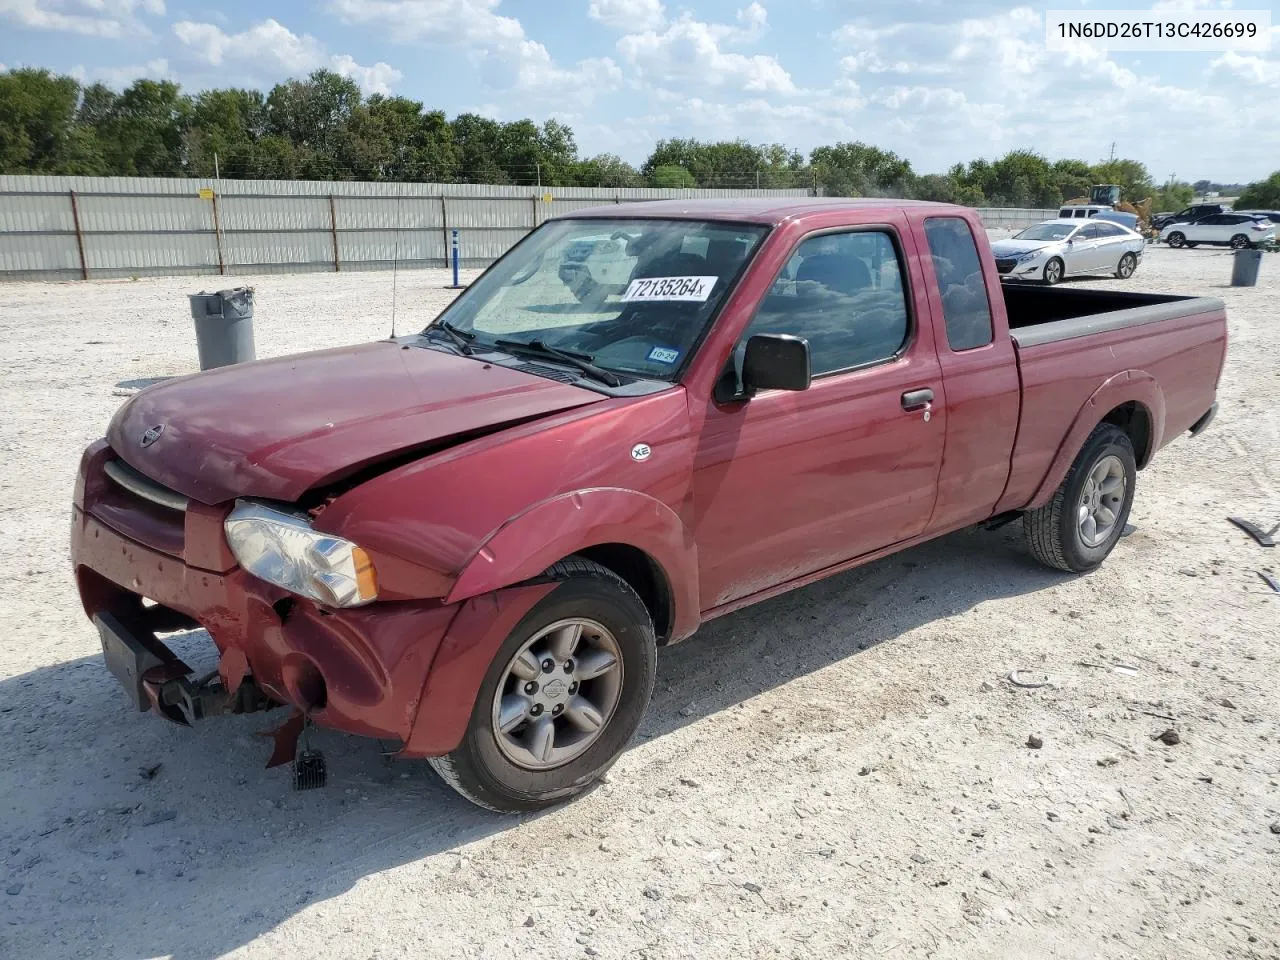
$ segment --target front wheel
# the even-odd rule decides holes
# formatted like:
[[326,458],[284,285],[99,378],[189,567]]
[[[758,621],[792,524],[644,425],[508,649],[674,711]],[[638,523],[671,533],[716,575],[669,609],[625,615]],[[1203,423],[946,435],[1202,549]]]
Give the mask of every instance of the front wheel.
[[1051,286],[1056,284],[1063,278],[1064,270],[1064,265],[1061,259],[1054,257],[1049,260],[1045,265],[1043,272],[1043,282],[1047,285]]
[[656,666],[656,641],[649,613],[634,589],[608,569],[589,561],[572,558],[550,567],[546,575],[561,582],[514,629],[495,657],[482,683],[463,742],[450,754],[429,761],[446,782],[474,804],[500,812],[529,812],[567,800],[589,789],[615,761],[636,731],[652,693]]
[[1118,542],[1131,510],[1135,490],[1136,460],[1131,440],[1125,432],[1113,424],[1102,423],[1092,432],[1062,483],[1048,503],[1023,515],[1024,534],[1032,553],[1039,561],[1052,568],[1077,573],[1089,572],[1099,566]]
[[1247,236],[1243,234],[1237,234],[1230,239],[1230,247],[1238,250],[1251,248],[1252,244]]
[[1185,245],[1186,240],[1185,235],[1181,232],[1176,231],[1169,234],[1167,242],[1170,247],[1176,248],[1180,248]]
[[1116,268],[1115,276],[1120,279],[1129,279],[1135,271],[1137,266],[1137,259],[1135,254],[1131,253],[1125,253],[1121,258]]

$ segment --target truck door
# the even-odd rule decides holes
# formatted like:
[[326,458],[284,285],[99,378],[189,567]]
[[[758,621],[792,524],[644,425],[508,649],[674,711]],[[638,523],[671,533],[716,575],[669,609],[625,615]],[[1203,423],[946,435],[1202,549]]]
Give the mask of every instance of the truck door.
[[757,309],[739,345],[755,333],[787,333],[807,338],[811,349],[813,382],[806,392],[762,391],[750,399],[725,403],[710,402],[694,464],[695,537],[698,542],[702,607],[706,610],[921,534],[932,511],[942,457],[946,406],[924,299],[914,294],[924,281],[905,216],[895,215],[890,223],[816,233],[801,240]]
[[1008,330],[1003,294],[985,236],[976,237],[969,220],[956,216],[928,217],[916,226],[917,244],[928,249],[927,268],[934,276],[926,285],[933,317],[932,329],[947,396],[947,433],[936,504],[927,530],[940,534],[990,517],[1006,485],[1019,417],[1021,397],[1017,364]]

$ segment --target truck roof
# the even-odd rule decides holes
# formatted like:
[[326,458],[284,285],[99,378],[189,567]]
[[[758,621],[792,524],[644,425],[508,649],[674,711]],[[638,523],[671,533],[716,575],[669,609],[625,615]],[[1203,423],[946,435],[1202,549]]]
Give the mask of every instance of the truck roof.
[[633,218],[659,218],[713,220],[776,224],[785,220],[841,209],[860,210],[890,210],[930,208],[955,211],[964,208],[949,204],[904,199],[825,197],[738,197],[734,198],[696,198],[617,203],[575,210],[559,215],[555,219],[590,218],[628,219]]

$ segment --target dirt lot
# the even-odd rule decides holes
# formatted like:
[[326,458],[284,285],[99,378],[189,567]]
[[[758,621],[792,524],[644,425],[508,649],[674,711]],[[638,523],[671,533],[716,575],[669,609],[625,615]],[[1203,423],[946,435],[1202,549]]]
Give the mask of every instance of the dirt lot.
[[[1230,258],[1222,252],[1152,250],[1129,287],[1224,296],[1233,337],[1218,422],[1203,438],[1178,440],[1141,475],[1131,531],[1100,572],[1079,578],[1041,570],[1022,549],[1018,528],[956,535],[717,621],[660,658],[658,690],[636,743],[589,798],[540,816],[509,820],[471,807],[438,782],[423,763],[389,764],[374,742],[320,733],[330,764],[330,787],[293,794],[285,772],[264,770],[263,716],[218,720],[191,732],[128,711],[76,601],[66,558],[66,531],[76,459],[121,402],[118,384],[192,371],[197,364],[184,294],[213,281],[189,278],[1,288],[0,532],[14,561],[0,567],[0,958],[273,957],[643,957],[1270,958],[1280,956],[1280,601],[1257,572],[1280,574],[1280,550],[1262,550],[1223,520],[1227,514],[1280,521],[1280,258],[1268,256],[1258,288],[1229,289]],[[260,356],[375,338],[388,333],[389,274],[256,277]],[[420,327],[447,297],[442,272],[401,274],[401,329]],[[1049,686],[1021,690],[1005,679],[1014,668],[1046,672]],[[1171,727],[1181,735],[1174,747],[1152,738]]]

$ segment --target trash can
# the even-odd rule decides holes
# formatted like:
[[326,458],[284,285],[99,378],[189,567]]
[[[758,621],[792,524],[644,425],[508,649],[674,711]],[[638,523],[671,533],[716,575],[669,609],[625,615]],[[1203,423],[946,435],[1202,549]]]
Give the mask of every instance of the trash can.
[[195,325],[201,371],[255,359],[253,326],[254,304],[254,290],[248,286],[211,293],[202,292],[190,296],[192,315]]
[[1235,252],[1231,282],[1231,286],[1256,286],[1259,270],[1263,255],[1263,251],[1254,249],[1242,249]]

